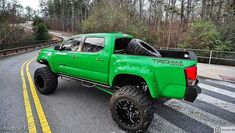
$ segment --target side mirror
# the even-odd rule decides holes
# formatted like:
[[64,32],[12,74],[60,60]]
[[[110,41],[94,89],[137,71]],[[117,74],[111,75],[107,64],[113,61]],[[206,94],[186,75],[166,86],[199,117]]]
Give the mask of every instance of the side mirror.
[[61,50],[61,46],[60,45],[56,45],[54,48],[54,50]]

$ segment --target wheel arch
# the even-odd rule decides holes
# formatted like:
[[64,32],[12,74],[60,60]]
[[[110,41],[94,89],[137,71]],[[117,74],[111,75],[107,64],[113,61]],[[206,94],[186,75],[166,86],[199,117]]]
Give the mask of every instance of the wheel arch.
[[[157,90],[157,86],[156,84],[154,75],[149,73],[150,74],[139,75],[141,74],[129,73],[119,73],[114,76],[113,77],[111,81],[111,85],[112,87],[119,86],[119,87],[122,86],[130,84],[134,84],[144,82],[147,84],[149,92],[152,98],[158,98]],[[130,82],[131,81],[133,82]]]
[[43,64],[49,67],[52,72],[55,72],[54,68],[50,62],[51,61],[49,61],[46,59],[37,59],[37,62],[41,64]]

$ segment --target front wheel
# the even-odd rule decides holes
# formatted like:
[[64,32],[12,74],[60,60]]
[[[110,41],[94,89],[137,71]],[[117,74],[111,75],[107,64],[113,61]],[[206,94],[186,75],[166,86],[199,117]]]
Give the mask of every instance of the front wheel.
[[43,67],[36,69],[36,70],[34,74],[34,82],[37,89],[40,93],[45,94],[49,94],[53,93],[56,89],[58,84],[58,78],[56,74],[52,72],[51,71],[49,67]]
[[121,88],[114,93],[110,101],[110,108],[113,120],[119,125],[120,128],[132,132],[142,132],[146,130],[148,130],[147,129],[151,123],[154,115],[153,104],[152,100],[151,99],[148,95],[147,93],[140,89],[135,86],[129,85],[128,85]]

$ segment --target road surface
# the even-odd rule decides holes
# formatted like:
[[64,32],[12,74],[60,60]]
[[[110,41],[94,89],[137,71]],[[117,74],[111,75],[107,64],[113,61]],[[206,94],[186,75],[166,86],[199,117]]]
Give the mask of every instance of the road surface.
[[[0,60],[0,132],[3,133],[23,133],[34,130],[39,133],[48,130],[55,133],[91,133],[95,132],[110,133],[124,133],[115,123],[112,119],[108,108],[110,95],[98,90],[94,88],[86,88],[81,86],[79,82],[71,80],[59,78],[59,86],[55,93],[50,95],[42,95],[36,92],[36,94],[32,93],[33,85],[30,85],[29,78],[27,74],[27,65],[22,69],[21,68],[23,63],[30,59],[36,58],[38,51],[34,51],[5,58]],[[235,84],[221,81],[199,78],[200,84],[202,88],[202,92],[194,103],[172,99],[171,100],[161,99],[155,103],[155,113],[153,122],[147,132],[149,133],[188,132],[192,133],[203,132],[208,133],[214,131],[214,127],[221,126],[235,126]],[[35,69],[42,66],[34,61],[32,61],[28,66],[28,67],[32,77]],[[32,120],[33,124],[28,127],[27,121]],[[25,81],[25,86],[21,86],[24,84],[22,79],[21,70]],[[37,100],[37,95],[39,99]]]

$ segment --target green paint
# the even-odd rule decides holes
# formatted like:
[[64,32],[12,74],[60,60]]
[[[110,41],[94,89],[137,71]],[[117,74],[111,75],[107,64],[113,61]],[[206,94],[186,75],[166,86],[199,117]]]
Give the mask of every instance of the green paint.
[[[196,65],[198,63],[196,61],[190,60],[167,58],[159,58],[147,56],[140,56],[120,54],[114,54],[115,38],[132,38],[132,36],[120,33],[97,33],[95,34],[84,34],[76,36],[77,37],[85,38],[88,37],[101,37],[105,39],[104,47],[103,51],[95,53],[91,53],[53,50],[53,48],[48,48],[41,50],[37,60],[43,60],[48,62],[50,67],[53,72],[68,75],[74,77],[90,80],[110,86],[113,86],[113,82],[115,78],[119,75],[132,75],[142,77],[146,82],[148,86],[152,98],[158,98],[162,97],[182,99],[184,97],[186,89],[186,83],[184,69],[187,67]],[[96,60],[98,59],[102,59],[102,61]]]
[[96,86],[96,88],[111,95],[114,93],[106,89]]

